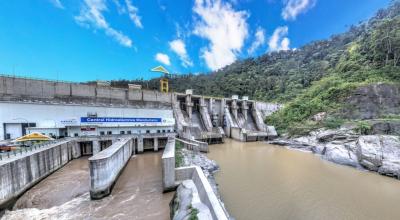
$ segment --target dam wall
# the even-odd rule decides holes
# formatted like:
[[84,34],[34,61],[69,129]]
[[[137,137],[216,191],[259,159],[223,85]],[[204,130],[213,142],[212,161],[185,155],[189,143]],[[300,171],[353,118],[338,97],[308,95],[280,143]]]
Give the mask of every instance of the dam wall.
[[0,75],[0,96],[2,101],[13,100],[43,100],[50,99],[53,101],[57,101],[71,103],[91,103],[114,104],[118,104],[127,105],[139,102],[154,102],[167,104],[171,104],[173,100],[173,93],[162,93],[157,91],[139,90],[124,88],[116,88],[102,85],[64,82],[25,78]]
[[117,179],[125,166],[128,162],[134,152],[134,146],[132,138],[125,138],[116,142],[106,149],[89,158],[90,182],[90,197],[93,199],[100,199],[110,194],[113,187]]
[[15,155],[10,156],[10,158],[3,158],[0,162],[0,210],[4,210],[12,205],[19,196],[38,182],[66,164],[71,160],[80,157],[80,152],[75,141],[65,140],[56,143],[50,144],[34,150]]

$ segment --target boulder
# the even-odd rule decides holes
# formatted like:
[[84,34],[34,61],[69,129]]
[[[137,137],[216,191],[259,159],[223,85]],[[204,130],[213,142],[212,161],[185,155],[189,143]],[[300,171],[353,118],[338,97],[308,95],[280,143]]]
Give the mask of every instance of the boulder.
[[196,186],[192,180],[184,180],[179,186],[176,191],[175,195],[170,204],[171,212],[171,219],[176,220],[183,220],[192,219],[193,216],[197,216],[197,219],[212,220],[212,216],[210,210],[206,205],[201,202]]
[[267,133],[269,138],[274,138],[278,136],[278,134],[274,126],[267,126]]
[[360,164],[366,168],[373,171],[378,171],[379,167],[382,166],[383,155],[381,142],[380,141],[380,137],[378,136],[373,135],[370,135],[366,136],[360,136],[357,142],[357,156]]
[[372,127],[372,134],[391,135],[400,135],[400,120],[387,120],[383,121],[374,121],[370,122],[372,123],[371,129]]
[[381,135],[370,135],[368,136],[361,136],[357,143],[357,154],[360,164],[370,170],[376,171],[382,174],[390,176],[400,177],[400,142],[399,138],[395,136]]
[[325,112],[321,112],[316,114],[311,118],[315,121],[319,121],[317,122],[324,120],[326,117],[327,113]]
[[323,158],[327,160],[338,164],[356,167],[358,166],[358,162],[356,154],[347,148],[343,145],[331,144],[333,143],[327,143],[325,147]]
[[278,139],[270,141],[269,141],[266,143],[277,145],[289,147],[294,149],[310,151],[313,146],[303,142],[295,141],[297,140],[283,139]]
[[321,142],[327,142],[334,141],[342,143],[346,143],[351,141],[355,141],[358,137],[359,136],[355,134],[354,131],[345,129],[340,129],[336,130],[328,130],[322,131],[317,134],[316,135],[316,139]]
[[199,152],[196,152],[185,149],[184,148],[181,152],[183,153],[185,166],[193,166],[191,165],[199,166],[203,171],[207,178],[208,177],[213,173],[220,169],[216,161],[210,159],[205,155]]
[[382,151],[383,157],[382,164],[380,168],[378,170],[379,173],[391,176],[394,176],[399,177],[400,171],[400,141],[398,137],[394,136],[381,136]]

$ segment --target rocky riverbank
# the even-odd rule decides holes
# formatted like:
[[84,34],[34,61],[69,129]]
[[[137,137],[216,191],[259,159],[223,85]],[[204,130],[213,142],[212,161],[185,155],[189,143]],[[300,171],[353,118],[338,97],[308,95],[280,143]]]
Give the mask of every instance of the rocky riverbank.
[[183,162],[184,166],[193,166],[193,165],[201,167],[205,175],[210,183],[212,187],[214,192],[220,200],[220,197],[217,185],[213,174],[219,170],[219,167],[216,161],[209,159],[206,155],[201,153],[197,151],[193,151],[185,149],[182,149],[183,158],[184,158]]
[[[174,197],[170,204],[171,210],[174,210],[173,216],[170,218],[177,219],[185,219],[190,216],[195,215],[198,217],[203,217],[200,219],[213,219],[209,214],[208,208],[204,206],[201,202],[199,203],[198,193],[196,188],[194,185],[192,180],[187,180],[179,185]],[[214,192],[222,206],[225,212],[228,213],[225,208],[219,193],[217,184],[214,177],[214,173],[218,171],[219,167],[217,163],[213,160],[209,159],[206,155],[201,153],[197,151],[192,151],[184,148],[179,151],[183,156],[183,161],[182,166],[199,166],[207,178]]]
[[311,152],[320,156],[324,159],[338,164],[345,165],[377,172],[381,174],[397,178],[400,178],[400,139],[398,136],[386,135],[360,135],[350,128],[343,128],[335,130],[329,130],[323,129],[312,132],[307,136],[289,139],[290,138],[280,138],[269,142],[269,143],[283,146],[290,148]]

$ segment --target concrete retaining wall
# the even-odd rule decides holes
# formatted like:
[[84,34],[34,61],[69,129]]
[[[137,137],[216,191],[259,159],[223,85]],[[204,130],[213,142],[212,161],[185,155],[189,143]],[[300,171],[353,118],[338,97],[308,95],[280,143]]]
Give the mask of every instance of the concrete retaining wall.
[[230,131],[231,137],[232,138],[239,141],[246,141],[246,139],[245,134],[242,133],[243,129],[236,127],[231,127]]
[[133,147],[134,149],[132,138],[125,138],[127,139],[122,139],[113,144],[108,148],[89,158],[90,180],[91,178],[90,187],[90,195],[92,199],[99,199],[104,197],[110,194],[113,186],[125,166],[128,162],[134,152]]
[[194,182],[198,191],[201,202],[208,206],[213,217],[213,219],[223,220],[227,220],[228,216],[225,212],[221,204],[213,191],[211,186],[200,167],[196,166],[185,167],[175,168],[175,139],[170,138],[165,149],[162,158],[163,190],[166,191],[174,190],[182,181],[190,179]]
[[163,191],[165,192],[173,190],[176,188],[175,179],[175,139],[173,138],[169,138],[164,150],[162,157],[162,171],[163,187]]
[[121,104],[128,103],[128,101],[133,101],[156,102],[168,104],[172,104],[173,94],[171,93],[162,93],[157,91],[143,90],[130,90],[127,88],[117,88],[106,86],[89,85],[78,83],[72,83],[33,79],[0,75],[0,99],[3,95],[3,99],[8,100],[24,98],[25,99],[31,98],[46,99],[68,99],[64,101],[70,102],[72,99],[75,102],[82,101],[87,102],[87,101],[111,104],[115,102],[115,104]]
[[79,148],[77,150],[77,144],[73,141],[62,141],[62,142],[51,144],[47,147],[43,147],[36,150],[15,156],[9,159],[4,158],[0,163],[0,210],[3,210],[12,206],[16,199],[32,186],[70,161],[80,156]]
[[209,150],[208,143],[195,140],[191,140],[184,138],[176,138],[177,141],[181,142],[184,146],[186,148],[189,150],[193,150],[202,152],[206,153],[210,151]]
[[196,166],[191,166],[189,167],[184,167],[176,168],[175,171],[176,181],[181,182],[184,180],[191,179],[196,186],[201,202],[208,206],[213,217],[213,219],[224,220],[228,220],[228,216],[225,212],[221,204],[213,191],[211,186],[203,172],[200,167]]

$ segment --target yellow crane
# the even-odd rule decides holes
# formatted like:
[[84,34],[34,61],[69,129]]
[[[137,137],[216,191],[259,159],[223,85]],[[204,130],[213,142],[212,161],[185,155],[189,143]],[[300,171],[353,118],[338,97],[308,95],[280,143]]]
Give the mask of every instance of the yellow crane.
[[164,74],[164,75],[160,80],[160,91],[163,92],[168,93],[169,89],[169,87],[168,80],[169,76],[175,75],[176,74],[171,74],[167,69],[160,65],[160,66],[155,67],[150,70],[153,72],[160,72]]

